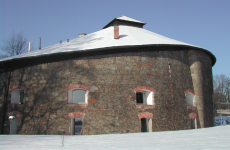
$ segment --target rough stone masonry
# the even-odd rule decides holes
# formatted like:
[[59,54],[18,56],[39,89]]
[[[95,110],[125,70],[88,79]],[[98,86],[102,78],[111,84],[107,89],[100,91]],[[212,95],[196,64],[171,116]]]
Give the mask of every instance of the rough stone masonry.
[[[212,62],[209,54],[205,52],[192,49],[179,50],[170,48],[165,50],[157,49],[139,52],[132,52],[98,55],[81,57],[73,59],[33,65],[28,67],[20,68],[11,71],[9,89],[8,95],[4,95],[9,72],[1,73],[0,80],[1,87],[0,100],[1,117],[5,118],[4,127],[4,134],[8,134],[10,129],[9,115],[18,115],[17,134],[58,134],[58,131],[64,130],[66,134],[70,134],[70,121],[71,117],[78,117],[83,118],[82,134],[87,135],[97,134],[126,133],[141,132],[141,123],[140,119],[146,117],[151,118],[151,131],[161,131],[191,129],[191,123],[190,118],[197,118],[197,128],[213,126],[212,77]],[[87,104],[68,104],[68,90],[75,87],[86,89],[88,92]],[[135,90],[139,87],[146,89],[152,89],[153,95],[154,105],[137,104]],[[11,90],[22,87],[25,92],[23,104],[11,104]],[[194,92],[194,106],[186,106],[186,91]],[[5,97],[7,97],[6,115],[3,116],[3,102]]]

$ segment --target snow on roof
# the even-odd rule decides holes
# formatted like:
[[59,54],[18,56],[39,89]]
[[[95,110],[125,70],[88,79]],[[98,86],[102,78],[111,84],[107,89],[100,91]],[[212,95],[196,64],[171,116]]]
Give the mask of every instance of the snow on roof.
[[115,18],[118,19],[128,21],[136,22],[146,24],[146,23],[140,21],[126,16],[122,16]]
[[146,149],[150,150],[154,149],[167,150],[183,150],[192,149],[190,150],[205,149],[219,150],[221,149],[228,150],[230,146],[230,138],[229,133],[230,129],[230,125],[226,126],[221,126],[217,127],[187,130],[174,131],[152,132],[139,133],[119,134],[95,135],[87,135],[77,136],[65,135],[64,142],[64,147],[62,146],[61,141],[61,135],[0,135],[0,149],[5,150],[23,150],[27,149],[32,150],[38,149],[39,150],[43,149],[48,150],[76,150],[74,149],[83,150],[108,150],[135,150]]
[[34,57],[38,56],[55,54],[60,53],[83,51],[91,50],[95,49],[104,48],[114,47],[127,46],[131,46],[152,45],[181,45],[194,46],[192,45],[175,40],[168,38],[142,28],[138,28],[129,26],[119,26],[119,39],[114,39],[114,27],[109,27],[101,30],[87,35],[82,37],[76,38],[67,42],[62,42],[62,44],[59,43],[54,45],[50,46],[44,48],[29,52],[19,55],[2,59],[0,61],[1,62],[10,60],[15,59],[30,57]]

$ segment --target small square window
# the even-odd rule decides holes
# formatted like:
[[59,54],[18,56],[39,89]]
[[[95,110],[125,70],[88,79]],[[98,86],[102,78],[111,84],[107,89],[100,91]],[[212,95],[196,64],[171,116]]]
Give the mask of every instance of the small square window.
[[19,89],[15,89],[11,91],[11,104],[23,104],[24,102],[24,90]]
[[153,92],[145,89],[141,89],[143,90],[140,90],[136,92],[136,103],[138,104],[153,105],[154,104],[153,99],[154,95],[153,97]]
[[72,89],[68,91],[68,104],[87,104],[87,99],[88,91],[87,91],[83,89]]
[[85,97],[86,91],[76,90],[74,91],[73,92],[73,103],[85,103]]
[[193,101],[194,97],[193,93],[189,92],[187,93],[186,94],[186,98],[187,106],[194,106],[194,99]]

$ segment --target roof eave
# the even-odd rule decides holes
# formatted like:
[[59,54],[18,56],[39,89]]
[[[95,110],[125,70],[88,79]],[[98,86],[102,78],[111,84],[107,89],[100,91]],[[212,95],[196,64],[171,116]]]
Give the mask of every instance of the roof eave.
[[138,24],[141,24],[143,27],[146,23],[137,22],[124,20],[115,18],[105,26],[101,29],[103,29],[108,28],[114,21],[118,20],[126,22],[130,22]]
[[[0,70],[4,69],[5,68],[15,68],[15,64],[21,64],[18,62],[24,62],[29,65],[53,62],[58,61],[73,59],[77,56],[78,57],[90,56],[97,55],[111,54],[118,53],[137,52],[141,50],[142,51],[154,51],[156,47],[157,48],[162,47],[161,51],[162,50],[168,50],[168,47],[175,48],[175,47],[180,49],[178,50],[187,50],[191,48],[196,50],[200,50],[205,52],[209,54],[211,57],[212,62],[212,66],[214,66],[216,62],[216,58],[212,53],[205,49],[188,45],[181,45],[163,44],[151,44],[147,45],[136,45],[122,46],[118,46],[101,48],[85,50],[66,52],[57,53],[49,54],[45,54],[37,56],[23,57],[8,60],[2,61],[0,63]],[[47,58],[51,58],[51,60],[44,59],[44,57]],[[73,58],[72,54],[76,54],[77,55]],[[65,59],[60,57],[61,56],[62,56],[65,55]],[[26,63],[29,62],[34,62],[30,64]],[[1,71],[0,71],[1,74],[3,72]],[[39,59],[42,58],[43,56],[43,59]]]

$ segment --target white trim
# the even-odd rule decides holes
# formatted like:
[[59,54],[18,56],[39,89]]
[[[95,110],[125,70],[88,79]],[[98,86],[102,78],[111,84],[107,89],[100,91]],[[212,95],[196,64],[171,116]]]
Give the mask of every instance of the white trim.
[[[189,106],[194,106],[194,97],[195,97],[193,93],[189,92],[188,91],[185,95],[186,99],[186,105]],[[192,102],[191,103],[191,101],[192,101]]]
[[154,92],[151,91],[146,89],[141,89],[139,90],[134,93],[143,93],[143,103],[138,103],[136,104],[141,104],[154,105],[155,104],[154,101]]
[[[67,103],[70,104],[88,104],[88,97],[89,91],[82,88],[74,88],[69,90],[68,91],[68,99]],[[85,91],[85,102],[83,103],[73,103],[73,91],[77,91],[75,90],[84,91]]]
[[[11,93],[11,104],[21,104],[20,101],[20,93],[23,92],[25,93],[25,91],[19,88],[12,90]],[[25,94],[24,96],[23,100],[24,102]]]
[[145,23],[140,21],[126,16],[119,16],[121,17],[117,17],[116,19],[128,21],[142,23],[143,24],[147,24]]

